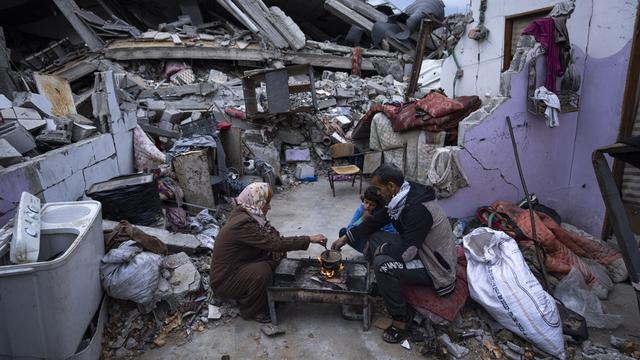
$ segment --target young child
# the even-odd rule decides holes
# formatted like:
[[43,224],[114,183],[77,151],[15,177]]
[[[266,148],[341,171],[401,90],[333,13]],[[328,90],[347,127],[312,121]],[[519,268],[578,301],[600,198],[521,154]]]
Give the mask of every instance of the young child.
[[[378,193],[377,187],[369,186],[361,197],[362,203],[356,210],[350,222],[346,228],[339,229],[339,236],[341,237],[346,234],[346,231],[354,226],[359,225],[363,220],[379,211],[385,211],[384,206],[384,202],[382,198]],[[394,228],[392,224],[386,224],[381,230],[391,233],[397,233],[396,229]],[[365,245],[367,244],[361,244],[357,243],[352,245],[352,247],[359,252],[364,253]]]

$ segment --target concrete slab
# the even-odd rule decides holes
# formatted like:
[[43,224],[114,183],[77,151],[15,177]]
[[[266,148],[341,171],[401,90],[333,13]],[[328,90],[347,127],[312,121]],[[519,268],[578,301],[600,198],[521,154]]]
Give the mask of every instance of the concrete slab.
[[[179,252],[183,251],[188,254],[194,253],[201,243],[194,235],[181,233],[172,233],[166,230],[157,228],[137,225],[133,224],[144,232],[150,235],[155,236],[160,240],[167,245],[171,253]],[[117,224],[117,222],[103,219],[103,230],[112,230]]]
[[42,115],[49,116],[54,116],[52,109],[52,105],[50,101],[44,96],[40,94],[27,92],[20,92],[14,94],[13,105],[21,107],[27,107],[33,109],[37,109]]
[[93,152],[96,162],[101,161],[115,154],[116,151],[112,135],[110,134],[103,134],[95,137],[91,139],[91,143],[93,148]]
[[119,170],[117,160],[115,156],[110,157],[82,170],[84,176],[85,182],[85,190],[88,190],[93,184],[104,181],[108,180],[119,175]]
[[21,153],[16,150],[8,141],[4,139],[0,139],[0,165],[5,166],[9,166],[18,162],[22,159]]

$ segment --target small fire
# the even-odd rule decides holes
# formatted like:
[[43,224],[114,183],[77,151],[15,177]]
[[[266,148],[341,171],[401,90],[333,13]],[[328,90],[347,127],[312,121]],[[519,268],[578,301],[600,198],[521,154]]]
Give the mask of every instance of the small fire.
[[340,263],[339,268],[339,272],[343,273],[341,272],[343,272],[345,267],[344,266],[342,263]]
[[334,270],[324,269],[326,268],[321,268],[320,273],[327,278],[332,278],[335,276],[336,272]]

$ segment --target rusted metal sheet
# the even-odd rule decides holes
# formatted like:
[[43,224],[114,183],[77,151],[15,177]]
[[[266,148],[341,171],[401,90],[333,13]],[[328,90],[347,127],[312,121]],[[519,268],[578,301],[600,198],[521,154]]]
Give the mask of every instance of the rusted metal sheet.
[[75,114],[77,113],[71,89],[68,81],[59,76],[34,73],[34,78],[39,93],[45,96],[52,103],[52,111],[55,116],[63,117],[69,114]]

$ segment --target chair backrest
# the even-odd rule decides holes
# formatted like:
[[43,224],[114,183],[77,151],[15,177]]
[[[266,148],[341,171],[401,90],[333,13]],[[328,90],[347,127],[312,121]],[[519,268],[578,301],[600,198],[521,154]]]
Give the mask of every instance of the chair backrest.
[[330,154],[333,160],[334,159],[338,159],[353,156],[355,149],[354,144],[350,143],[338,143],[340,144],[335,144],[330,147]]

